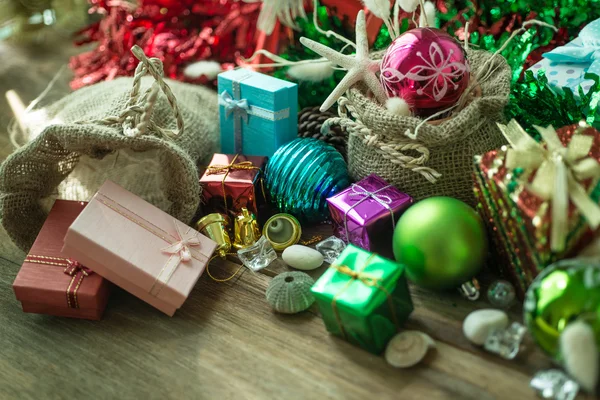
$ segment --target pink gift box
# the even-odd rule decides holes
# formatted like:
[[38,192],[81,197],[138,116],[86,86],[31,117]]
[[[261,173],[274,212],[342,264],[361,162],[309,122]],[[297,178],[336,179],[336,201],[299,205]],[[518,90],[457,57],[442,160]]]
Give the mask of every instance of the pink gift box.
[[100,275],[132,294],[170,316],[184,303],[206,266],[217,245],[215,242],[114,183],[107,180],[70,227],[65,237],[63,252],[66,256],[76,259]]

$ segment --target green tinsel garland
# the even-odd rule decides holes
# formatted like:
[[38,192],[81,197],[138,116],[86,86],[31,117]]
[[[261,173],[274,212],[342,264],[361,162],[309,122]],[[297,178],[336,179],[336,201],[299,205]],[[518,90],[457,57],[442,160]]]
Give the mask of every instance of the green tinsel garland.
[[537,78],[532,71],[526,71],[523,80],[513,85],[509,104],[505,111],[507,119],[515,118],[528,132],[536,132],[532,125],[561,127],[577,123],[583,119],[590,125],[600,129],[600,77],[594,74],[586,74],[584,79],[592,79],[594,83],[586,94],[580,86],[578,92],[580,99],[576,99],[572,90],[568,88],[563,88],[559,91],[555,90],[548,84],[548,80],[543,71],[538,71]]
[[[520,115],[522,119],[529,115],[537,115],[540,111],[539,103],[526,101],[535,93],[542,93],[549,96],[553,93],[546,83],[538,82],[528,74],[523,82],[517,83],[525,68],[540,59],[542,53],[575,38],[583,25],[600,17],[600,0],[496,0],[492,1],[474,0],[436,0],[438,11],[436,25],[455,36],[461,34],[467,21],[471,22],[470,46],[493,52],[497,51],[509,38],[512,32],[520,27],[525,20],[537,19],[560,28],[558,33],[546,28],[533,27],[511,41],[502,53],[513,70],[513,79],[514,87],[508,114]],[[570,109],[562,109],[563,105],[553,97],[546,98],[555,117],[563,121],[571,121],[563,116],[572,115],[574,119],[581,118],[585,107],[596,110],[597,105],[587,104],[596,99],[593,87],[588,94],[582,95],[580,105],[576,106],[569,95],[568,89],[557,95]],[[344,71],[336,71],[331,78],[319,83],[299,83],[301,107],[320,105],[344,75]],[[319,23],[326,30],[333,30],[353,40],[352,27],[346,27],[338,18],[330,15],[326,7],[322,6],[317,9]],[[334,38],[328,38],[318,32],[312,24],[312,14],[305,20],[298,20],[301,34],[338,50],[344,45]],[[300,60],[318,56],[295,41],[281,56],[290,60]],[[384,24],[373,46],[373,50],[383,50],[390,44],[391,38]],[[412,19],[407,17],[401,20],[401,32],[412,28]],[[274,75],[283,79],[290,79],[285,69],[276,71]],[[587,118],[594,118],[595,112],[586,111]],[[524,111],[529,104],[533,110]],[[522,106],[514,102],[525,101]],[[527,88],[532,92],[526,95]],[[543,124],[541,117],[537,122]],[[520,113],[515,110],[522,108]]]

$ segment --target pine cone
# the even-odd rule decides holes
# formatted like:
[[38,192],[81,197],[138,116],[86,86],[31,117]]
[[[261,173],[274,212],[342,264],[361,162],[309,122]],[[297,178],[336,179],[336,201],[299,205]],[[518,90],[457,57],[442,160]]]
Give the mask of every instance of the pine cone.
[[301,110],[299,114],[299,122],[298,137],[313,138],[321,140],[331,145],[335,148],[346,158],[347,140],[345,134],[340,126],[332,126],[329,134],[325,135],[321,133],[321,127],[327,119],[338,116],[330,111],[321,112],[318,107],[308,107]]

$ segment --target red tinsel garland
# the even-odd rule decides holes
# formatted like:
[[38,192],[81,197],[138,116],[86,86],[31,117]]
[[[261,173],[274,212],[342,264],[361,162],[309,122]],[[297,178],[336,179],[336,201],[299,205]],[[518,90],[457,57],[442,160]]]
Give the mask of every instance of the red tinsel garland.
[[104,80],[109,80],[119,76],[128,76],[133,75],[137,62],[129,50],[135,44],[141,47],[149,57],[159,57],[163,62],[165,76],[184,81],[183,70],[188,63],[201,60],[213,60],[222,63],[225,68],[229,68],[238,56],[248,57],[253,54],[257,19],[262,3],[246,3],[229,0],[142,0],[138,5],[123,1],[91,0],[92,7],[89,12],[104,15],[100,21],[80,31],[76,44],[98,43],[97,48],[73,57],[69,64],[75,75],[71,85],[75,89]]

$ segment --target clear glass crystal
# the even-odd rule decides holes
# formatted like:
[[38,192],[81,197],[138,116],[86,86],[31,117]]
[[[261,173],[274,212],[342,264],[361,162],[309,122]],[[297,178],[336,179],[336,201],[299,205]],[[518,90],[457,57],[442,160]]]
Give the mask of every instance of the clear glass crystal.
[[511,360],[515,358],[520,349],[520,346],[526,332],[526,328],[519,323],[514,322],[506,329],[496,329],[491,331],[484,344],[484,348],[489,352],[496,354],[503,358]]
[[579,386],[576,382],[568,377],[563,371],[556,369],[549,370],[541,371],[534,376],[530,383],[530,387],[535,390],[540,397],[544,399],[557,400],[574,400],[578,394]]
[[239,258],[245,266],[253,271],[258,271],[266,267],[278,257],[270,242],[263,236],[253,245],[239,250],[237,253]]
[[516,296],[516,292],[514,286],[509,282],[505,280],[497,280],[489,286],[487,294],[488,300],[494,307],[503,308],[509,308],[514,304]]
[[342,240],[334,236],[331,236],[316,244],[316,250],[320,252],[324,257],[324,261],[325,261],[331,264],[337,259],[346,246],[346,243]]

